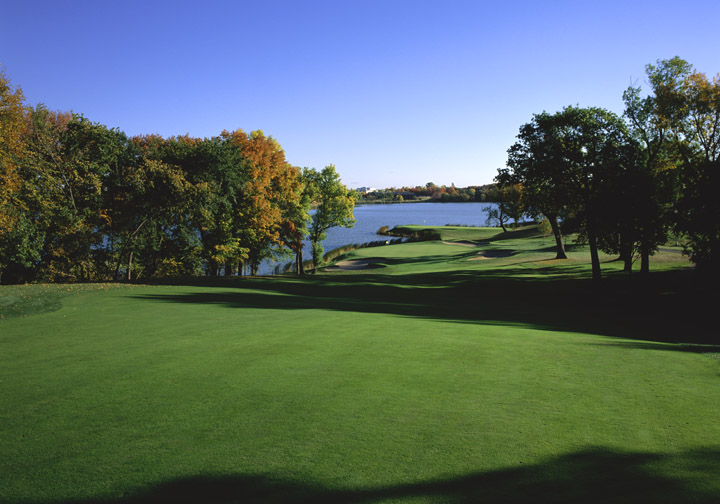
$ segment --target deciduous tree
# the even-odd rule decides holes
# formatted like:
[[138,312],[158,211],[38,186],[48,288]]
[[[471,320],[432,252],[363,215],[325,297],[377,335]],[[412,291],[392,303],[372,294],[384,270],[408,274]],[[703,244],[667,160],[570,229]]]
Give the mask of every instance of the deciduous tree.
[[327,237],[326,232],[330,228],[338,226],[343,227],[352,227],[355,222],[353,213],[354,203],[353,193],[342,184],[339,175],[336,171],[334,165],[329,165],[319,172],[312,169],[305,169],[303,175],[311,195],[311,199],[317,205],[310,224],[309,235],[312,247],[313,262],[315,268],[319,267],[323,254],[322,241]]
[[529,210],[534,213],[541,213],[546,217],[551,226],[556,243],[556,259],[567,259],[559,218],[571,203],[569,181],[562,172],[562,165],[556,162],[561,150],[560,139],[555,133],[555,117],[547,113],[534,114],[532,121],[522,126],[517,137],[518,141],[508,150],[507,167],[499,170],[496,180],[501,185],[522,184],[524,197]]
[[[24,108],[24,97],[22,91],[19,87],[14,87],[0,66],[0,241],[4,241],[18,220],[20,212],[19,203],[16,198],[21,182],[17,166],[19,159],[22,155],[24,145],[22,139],[22,135]],[[0,281],[5,264],[2,251],[0,251]]]
[[505,182],[506,183],[499,183],[488,195],[491,200],[496,203],[496,207],[488,206],[483,208],[487,213],[487,218],[486,223],[489,225],[497,224],[502,228],[503,232],[507,232],[506,225],[512,220],[516,228],[525,212],[525,205],[523,199],[523,189],[522,184]]

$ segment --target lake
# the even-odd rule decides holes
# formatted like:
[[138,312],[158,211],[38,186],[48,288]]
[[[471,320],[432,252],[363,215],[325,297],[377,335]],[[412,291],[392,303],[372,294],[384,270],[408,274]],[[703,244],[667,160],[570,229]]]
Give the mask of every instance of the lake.
[[[322,243],[326,252],[348,244],[360,244],[388,238],[376,234],[381,226],[388,226],[391,230],[394,226],[403,225],[423,225],[434,226],[453,225],[484,226],[487,218],[487,212],[482,211],[484,207],[496,205],[493,203],[402,203],[398,204],[379,204],[358,206],[354,208],[354,215],[357,221],[353,228],[332,228],[327,232],[328,238]],[[271,274],[275,265],[288,263],[291,259],[275,263],[265,263],[261,265],[260,274]],[[306,243],[303,253],[306,260],[311,258],[310,243]]]

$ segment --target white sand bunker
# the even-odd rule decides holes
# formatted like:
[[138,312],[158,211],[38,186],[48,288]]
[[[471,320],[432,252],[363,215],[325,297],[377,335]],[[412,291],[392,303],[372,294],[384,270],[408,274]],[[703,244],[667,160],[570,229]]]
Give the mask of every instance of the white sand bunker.
[[501,258],[508,257],[512,255],[512,251],[506,250],[486,250],[484,251],[478,252],[477,256],[471,258],[468,260],[479,260]]
[[324,269],[327,271],[347,271],[360,270],[375,267],[382,267],[377,264],[383,260],[379,258],[369,258],[365,259],[344,260]]

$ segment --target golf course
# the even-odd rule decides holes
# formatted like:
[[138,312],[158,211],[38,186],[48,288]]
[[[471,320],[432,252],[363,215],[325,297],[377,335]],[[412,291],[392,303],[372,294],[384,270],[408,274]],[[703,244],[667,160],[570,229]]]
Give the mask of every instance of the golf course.
[[439,239],[352,250],[312,275],[200,279],[153,284],[135,283],[37,284],[0,286],[0,502],[29,504],[198,502],[359,503],[592,502],[720,502],[720,349],[714,307],[680,247],[664,246],[652,257],[650,275],[627,274],[615,257],[601,255],[602,281],[592,281],[588,248],[568,244],[566,260],[555,260],[554,241],[529,226],[504,233],[497,228],[432,227]]

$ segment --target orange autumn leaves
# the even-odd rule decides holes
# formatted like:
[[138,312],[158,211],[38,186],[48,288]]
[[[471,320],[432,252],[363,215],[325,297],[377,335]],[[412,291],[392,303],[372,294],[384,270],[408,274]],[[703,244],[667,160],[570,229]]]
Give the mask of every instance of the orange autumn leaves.
[[23,102],[24,97],[21,89],[12,87],[9,79],[0,66],[0,238],[11,229],[17,219],[13,210],[12,199],[20,184],[20,178],[17,172],[16,159],[21,156],[23,151],[22,132],[24,112]]

